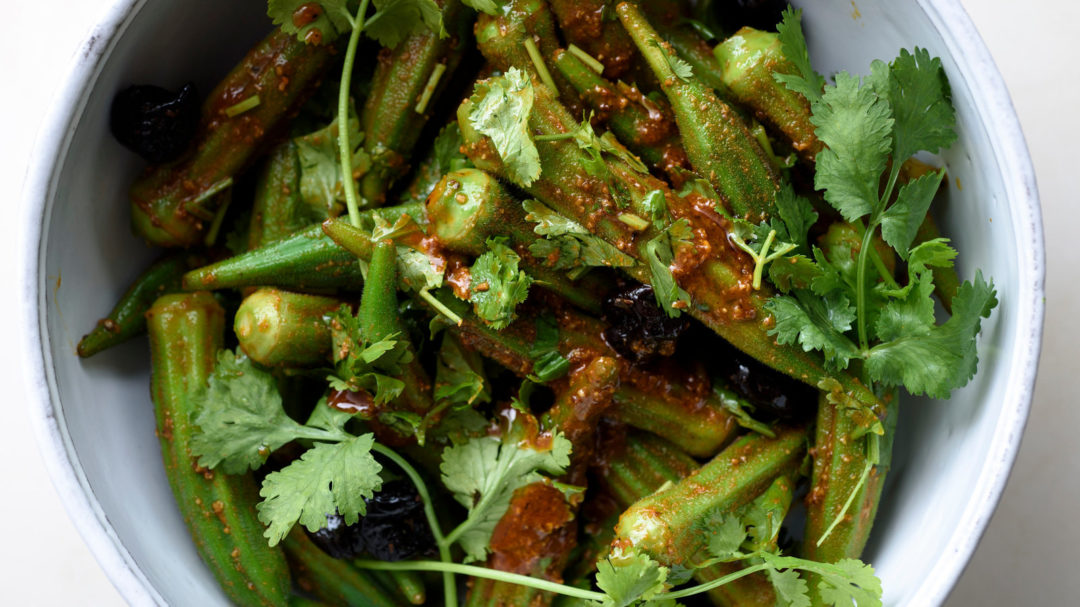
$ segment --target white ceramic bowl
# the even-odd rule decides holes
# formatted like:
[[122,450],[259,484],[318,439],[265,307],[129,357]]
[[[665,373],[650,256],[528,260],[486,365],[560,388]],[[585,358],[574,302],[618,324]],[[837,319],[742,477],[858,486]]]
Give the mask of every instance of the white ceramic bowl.
[[[147,348],[140,340],[85,362],[74,356],[74,344],[155,255],[128,230],[126,191],[141,164],[107,133],[110,97],[122,86],[147,81],[173,87],[193,78],[204,92],[269,26],[262,1],[170,0],[117,0],[86,42],[40,138],[27,185],[23,223],[24,342],[33,415],[44,456],[70,515],[118,590],[133,604],[215,605],[225,603],[210,572],[201,564],[179,515],[163,473],[148,390]],[[900,47],[923,46],[944,60],[958,113],[960,139],[945,156],[950,179],[942,229],[959,245],[961,275],[969,278],[977,267],[996,280],[1001,303],[982,330],[979,376],[949,402],[904,400],[894,466],[866,556],[883,579],[887,605],[932,605],[942,603],[966,564],[998,500],[1013,462],[1028,411],[1039,349],[1043,312],[1043,239],[1034,175],[1018,123],[1002,80],[972,24],[956,0],[885,2],[816,1],[804,15],[813,58],[819,71],[865,73],[872,58],[892,59]]]

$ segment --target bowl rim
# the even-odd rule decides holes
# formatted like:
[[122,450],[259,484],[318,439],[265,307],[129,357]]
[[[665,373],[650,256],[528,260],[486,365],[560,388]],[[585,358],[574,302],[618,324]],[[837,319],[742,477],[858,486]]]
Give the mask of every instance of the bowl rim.
[[[46,254],[42,238],[46,209],[55,192],[59,175],[56,169],[66,157],[77,120],[88,99],[90,89],[119,38],[149,0],[112,0],[79,46],[39,130],[29,162],[22,194],[22,213],[17,265],[19,269],[21,348],[28,362],[24,379],[36,441],[50,478],[72,522],[113,585],[130,605],[165,604],[112,527],[84,473],[67,430],[51,370],[51,355],[44,339],[47,335],[45,296],[47,292],[40,274]],[[985,101],[976,108],[982,123],[995,125],[994,137],[1001,143],[992,151],[998,166],[1012,169],[1001,173],[1012,212],[1023,221],[1016,228],[1021,247],[1020,278],[1031,285],[1030,298],[1014,304],[1028,314],[1018,315],[1018,352],[1013,353],[1013,387],[996,424],[988,454],[973,493],[969,497],[961,523],[948,540],[939,562],[915,593],[912,604],[942,604],[969,562],[999,501],[1014,462],[1030,409],[1040,349],[1044,312],[1045,261],[1043,227],[1034,171],[1020,124],[1002,76],[960,0],[919,0],[973,93]]]

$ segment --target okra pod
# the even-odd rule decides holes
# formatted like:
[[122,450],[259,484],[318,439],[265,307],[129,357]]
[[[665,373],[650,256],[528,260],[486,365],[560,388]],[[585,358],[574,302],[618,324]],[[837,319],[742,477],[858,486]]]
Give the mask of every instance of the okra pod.
[[[396,180],[408,173],[409,159],[426,123],[439,106],[439,95],[446,87],[469,45],[471,13],[459,0],[446,0],[440,3],[443,7],[443,21],[447,37],[424,28],[404,39],[394,49],[384,48],[379,53],[371,91],[360,114],[360,123],[364,136],[364,149],[372,158],[372,168],[360,178],[359,192],[368,206],[382,206],[386,199],[386,193]],[[424,93],[428,87],[433,87],[432,93]]]
[[328,605],[346,605],[350,607],[395,607],[399,604],[395,597],[376,581],[370,572],[357,569],[346,561],[330,557],[311,541],[302,529],[296,527],[284,540],[283,545],[294,582],[299,589]]
[[[283,288],[305,290],[309,289],[358,288],[363,284],[363,277],[354,255],[339,246],[324,234],[320,225],[316,224],[282,240],[264,245],[257,249],[189,272],[183,276],[183,287],[188,290],[235,288],[253,286],[274,286]],[[422,207],[418,203],[365,211],[362,215],[369,218],[377,216],[392,223],[403,214],[422,218]]]
[[618,140],[639,156],[646,165],[665,172],[677,184],[690,166],[669,105],[665,100],[648,98],[637,87],[623,84],[614,84],[595,72],[574,54],[560,49],[554,53],[554,62],[558,69],[577,91],[585,104],[596,111]]
[[678,55],[691,66],[694,76],[716,93],[721,100],[728,101],[732,100],[733,95],[727,84],[722,77],[722,66],[714,54],[714,49],[691,27],[683,25],[666,24],[662,21],[656,21],[651,15],[647,15],[656,29]]
[[290,139],[280,144],[271,151],[257,176],[252,212],[248,235],[248,249],[252,250],[264,245],[283,239],[308,227],[318,219],[302,198],[300,191],[300,165],[295,143]]
[[537,81],[555,89],[550,92],[555,95],[575,113],[580,113],[581,106],[575,90],[554,66],[553,57],[559,46],[559,37],[550,8],[545,0],[508,0],[502,7],[498,16],[491,16],[485,13],[479,13],[475,27],[477,46],[490,65],[504,72],[513,66],[533,75]]
[[258,289],[244,298],[235,315],[234,328],[240,347],[254,361],[266,367],[310,367],[328,364],[332,343],[330,329],[323,317],[343,304],[340,299],[292,292],[267,287]]
[[151,390],[156,412],[156,431],[161,445],[165,471],[184,520],[192,534],[197,550],[231,600],[240,605],[287,605],[289,592],[288,568],[282,549],[268,547],[263,535],[264,527],[257,517],[254,505],[259,501],[258,486],[250,475],[227,475],[199,467],[191,452],[191,440],[196,430],[192,421],[201,403],[201,395],[213,370],[217,354],[223,343],[224,329],[224,311],[209,292],[165,295],[154,302],[147,314],[151,359]]
[[419,572],[411,571],[373,571],[369,572],[378,578],[383,586],[394,590],[398,598],[403,599],[409,604],[416,605],[423,605],[426,601],[426,587]]
[[778,431],[775,440],[754,434],[738,439],[692,475],[635,503],[622,514],[616,529],[617,536],[613,546],[622,550],[636,550],[649,555],[665,565],[680,564],[695,556],[704,548],[708,537],[700,531],[699,523],[711,510],[732,511],[750,502],[764,491],[778,476],[792,472],[799,466],[806,452],[806,433],[804,429],[789,428]]
[[731,213],[757,223],[768,219],[774,212],[776,191],[779,185],[779,178],[770,160],[735,109],[717,97],[715,93],[691,75],[676,73],[671,64],[674,49],[658,35],[636,6],[623,2],[616,9],[620,19],[651,68],[655,72],[672,107],[690,163],[699,174],[709,181],[730,207]]
[[701,466],[696,461],[674,443],[651,433],[639,431],[633,431],[626,434],[624,444],[616,447],[604,457],[599,476],[603,487],[623,510],[649,495],[668,482],[676,483]]
[[643,86],[652,85],[656,81],[647,70],[642,70],[635,46],[616,20],[612,19],[610,0],[549,0],[550,6],[566,42],[577,46],[603,66],[603,73],[606,78],[636,82]]
[[778,34],[745,27],[713,49],[721,70],[721,77],[734,98],[745,107],[750,109],[758,120],[783,136],[803,159],[812,163],[823,145],[815,134],[816,128],[812,122],[809,102],[801,94],[794,92],[775,80],[774,74],[795,74],[798,68],[783,54]]
[[180,255],[174,255],[156,262],[136,279],[107,316],[99,321],[94,329],[80,340],[76,350],[79,356],[85,358],[126,341],[144,332],[146,328],[145,313],[159,296],[180,290],[181,278],[188,267],[187,259]]
[[[211,93],[204,104],[202,119],[193,149],[175,163],[152,167],[136,181],[129,193],[134,231],[152,244],[167,247],[188,247],[197,242],[205,224],[211,221],[216,211],[213,194],[229,186],[237,173],[246,166],[287,115],[302,102],[305,95],[324,72],[332,52],[329,47],[307,44],[277,28],[246,55]],[[226,110],[257,95],[258,103],[253,108],[230,117]]]
[[571,464],[567,474],[572,484],[583,484],[586,466],[593,456],[595,430],[601,416],[608,412],[613,402],[613,395],[620,382],[620,364],[615,358],[608,356],[597,356],[580,368],[570,373],[566,386],[559,391],[553,405],[542,419],[542,428],[558,430],[572,443]]

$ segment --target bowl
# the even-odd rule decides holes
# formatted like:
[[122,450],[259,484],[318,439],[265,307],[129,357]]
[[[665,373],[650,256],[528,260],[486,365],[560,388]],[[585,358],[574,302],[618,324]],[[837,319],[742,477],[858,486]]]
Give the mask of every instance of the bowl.
[[[86,42],[40,135],[25,192],[22,234],[23,351],[28,362],[30,405],[43,456],[71,517],[119,592],[132,604],[226,604],[213,577],[197,555],[164,477],[148,388],[148,359],[145,341],[138,340],[87,361],[75,357],[74,346],[156,253],[130,233],[126,191],[142,164],[109,136],[107,120],[111,96],[124,85],[147,82],[176,87],[192,79],[205,92],[270,27],[261,2],[218,2],[214,0],[116,0]],[[872,58],[892,59],[900,47],[922,46],[941,57],[950,80],[958,117],[959,141],[942,157],[949,170],[947,193],[940,217],[943,231],[958,245],[961,277],[970,278],[977,267],[996,281],[1001,303],[982,327],[979,375],[948,402],[903,398],[893,469],[864,560],[874,564],[884,584],[886,605],[934,605],[943,602],[969,559],[995,507],[1014,460],[1028,412],[1039,351],[1043,312],[1043,235],[1034,176],[1022,134],[1003,81],[967,15],[956,0],[882,3],[818,0],[803,17],[817,70],[865,73]]]

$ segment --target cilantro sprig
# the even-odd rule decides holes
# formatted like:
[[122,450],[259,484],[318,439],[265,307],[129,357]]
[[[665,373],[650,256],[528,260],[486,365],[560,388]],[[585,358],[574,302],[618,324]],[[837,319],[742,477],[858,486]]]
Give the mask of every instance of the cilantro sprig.
[[488,251],[478,257],[470,269],[470,286],[469,299],[477,315],[488,325],[497,330],[505,328],[516,318],[515,307],[526,300],[533,279],[519,268],[520,258],[514,250],[507,246],[508,239],[503,236],[487,240]]

